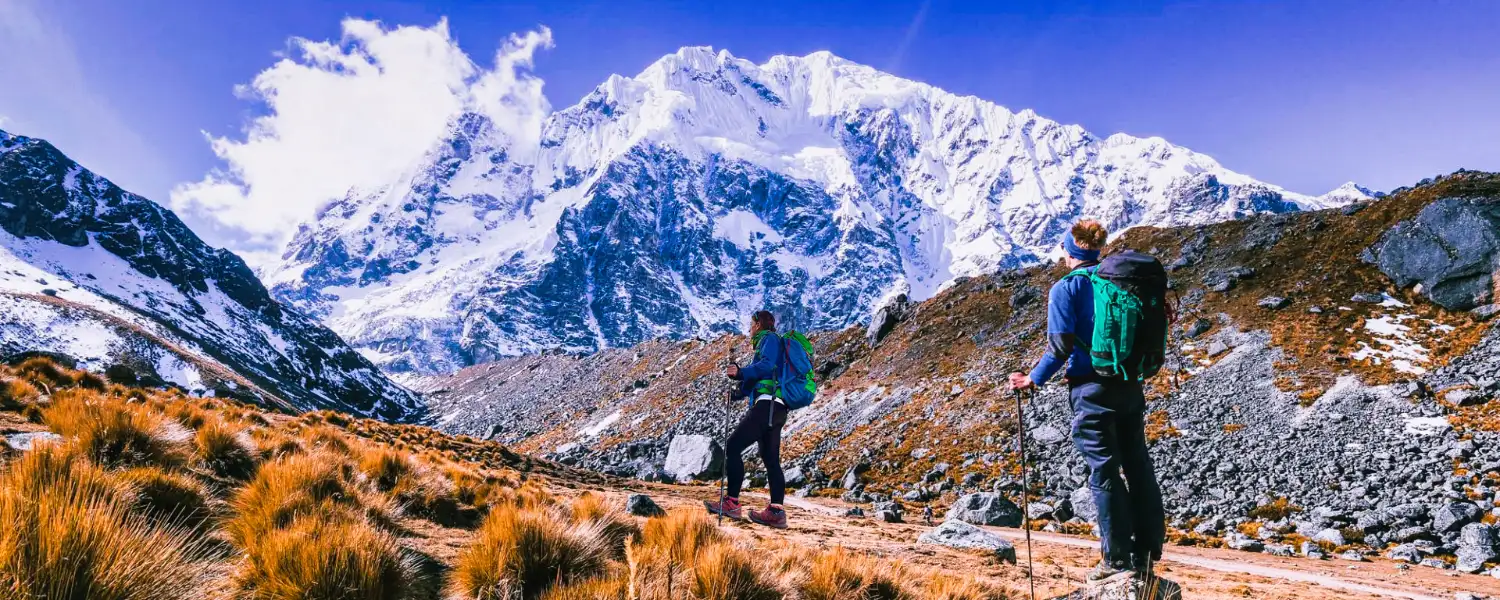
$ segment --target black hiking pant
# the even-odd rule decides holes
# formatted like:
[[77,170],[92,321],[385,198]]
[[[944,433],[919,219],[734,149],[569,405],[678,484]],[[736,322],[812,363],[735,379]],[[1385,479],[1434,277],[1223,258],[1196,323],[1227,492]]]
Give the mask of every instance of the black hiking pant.
[[771,504],[782,504],[785,492],[785,480],[780,460],[781,433],[788,417],[788,408],[783,404],[768,399],[755,402],[742,419],[726,443],[726,472],[729,497],[738,498],[745,475],[745,467],[742,454],[752,444],[757,444],[760,456],[766,469]]
[[1147,448],[1144,427],[1145,401],[1141,382],[1115,380],[1093,380],[1089,381],[1070,381],[1070,404],[1073,412],[1072,439],[1090,469],[1088,484],[1096,507],[1102,553],[1106,561],[1123,561],[1135,557],[1159,559],[1165,535],[1165,517],[1161,492]]

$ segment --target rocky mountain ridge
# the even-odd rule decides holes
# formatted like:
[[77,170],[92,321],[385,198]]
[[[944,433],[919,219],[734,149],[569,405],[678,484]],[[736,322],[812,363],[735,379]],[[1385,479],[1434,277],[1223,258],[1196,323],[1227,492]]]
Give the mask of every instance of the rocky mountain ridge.
[[1094,135],[1080,128],[896,77],[821,51],[804,57],[778,56],[760,65],[706,48],[684,48],[631,77],[613,76],[577,104],[549,115],[532,147],[478,111],[454,116],[449,136],[385,187],[352,190],[299,230],[279,264],[262,273],[275,296],[324,321],[388,372],[441,373],[503,357],[553,350],[588,352],[664,337],[678,339],[739,331],[749,311],[770,307],[804,330],[832,330],[863,321],[897,294],[925,300],[960,278],[1037,264],[1052,256],[1065,225],[1083,214],[1100,218],[1115,231],[1138,225],[1185,225],[1343,204],[1376,195],[1352,183],[1319,198],[1299,195],[1228,170],[1209,157],[1154,138]]
[[263,404],[302,410],[326,408],[393,420],[419,419],[424,409],[416,395],[391,381],[326,327],[276,302],[239,256],[207,246],[168,209],[123,190],[73,161],[46,141],[0,132],[0,307],[0,350],[7,356],[36,352],[65,357],[95,371],[115,370],[147,383],[173,385],[192,392],[235,396]]

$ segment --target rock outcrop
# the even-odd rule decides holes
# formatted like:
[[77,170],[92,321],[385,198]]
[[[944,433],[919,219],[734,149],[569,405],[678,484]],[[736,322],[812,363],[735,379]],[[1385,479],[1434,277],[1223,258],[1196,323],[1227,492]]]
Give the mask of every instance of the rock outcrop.
[[1413,219],[1401,223],[1386,233],[1370,251],[1367,256],[1400,287],[1419,285],[1423,296],[1450,310],[1468,310],[1494,302],[1494,273],[1500,269],[1500,197],[1480,198],[1446,198],[1431,203]]
[[934,544],[963,549],[977,549],[992,552],[997,559],[1005,562],[1016,563],[1015,549],[1010,542],[998,535],[961,521],[946,521],[937,527],[922,533],[917,540],[921,543]]
[[698,435],[680,435],[673,438],[668,448],[666,459],[663,469],[667,475],[679,482],[715,479],[721,474],[724,458],[724,452],[717,442],[708,436]]

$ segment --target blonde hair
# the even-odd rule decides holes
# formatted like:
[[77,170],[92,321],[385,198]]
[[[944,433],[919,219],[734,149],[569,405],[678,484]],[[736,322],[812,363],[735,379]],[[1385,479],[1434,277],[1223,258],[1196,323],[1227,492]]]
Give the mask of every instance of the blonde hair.
[[1077,246],[1085,250],[1101,250],[1106,242],[1108,233],[1104,226],[1095,219],[1083,219],[1074,224],[1070,232]]

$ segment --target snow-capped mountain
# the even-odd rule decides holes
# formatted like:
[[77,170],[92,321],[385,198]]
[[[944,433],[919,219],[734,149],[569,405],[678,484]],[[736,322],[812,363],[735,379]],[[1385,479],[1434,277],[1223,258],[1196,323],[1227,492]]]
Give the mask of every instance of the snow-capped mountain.
[[262,274],[276,296],[323,320],[388,372],[441,372],[503,356],[548,350],[589,351],[662,336],[686,337],[740,329],[750,311],[769,307],[804,329],[838,328],[859,321],[885,299],[899,293],[925,299],[955,278],[1036,263],[1052,255],[1068,223],[1084,215],[1101,219],[1115,232],[1134,225],[1178,225],[1337,205],[1370,195],[1350,185],[1322,197],[1301,196],[1228,170],[1212,159],[1157,138],[1097,137],[1082,129],[897,77],[821,52],[802,57],[777,56],[760,65],[705,48],[683,48],[632,77],[613,76],[577,104],[549,115],[536,148],[516,144],[480,112],[455,115],[449,137],[384,187],[351,191],[301,228],[278,265]]
[[124,190],[78,165],[49,143],[0,131],[0,318],[0,356],[39,352],[63,355],[95,371],[124,372],[147,381],[169,382],[192,391],[217,393],[295,409],[327,408],[391,420],[418,419],[424,410],[416,395],[393,382],[321,323],[280,306],[240,258],[228,251],[207,246],[169,210]]

